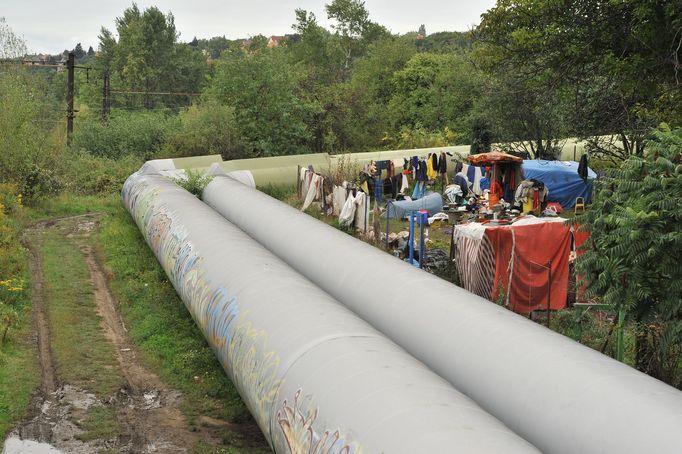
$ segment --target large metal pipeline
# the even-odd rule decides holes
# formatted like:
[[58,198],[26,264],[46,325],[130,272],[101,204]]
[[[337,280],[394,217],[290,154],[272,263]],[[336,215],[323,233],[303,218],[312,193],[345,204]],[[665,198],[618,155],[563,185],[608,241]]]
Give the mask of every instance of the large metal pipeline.
[[256,190],[223,176],[215,178],[204,191],[203,200],[298,271],[401,346],[520,435],[546,453],[682,453],[682,392],[501,307],[401,261]]
[[404,453],[538,453],[537,449],[519,437],[426,367],[191,194],[148,168],[131,176],[124,185],[122,198],[155,255],[271,445],[276,452],[307,453],[352,453],[369,452]]

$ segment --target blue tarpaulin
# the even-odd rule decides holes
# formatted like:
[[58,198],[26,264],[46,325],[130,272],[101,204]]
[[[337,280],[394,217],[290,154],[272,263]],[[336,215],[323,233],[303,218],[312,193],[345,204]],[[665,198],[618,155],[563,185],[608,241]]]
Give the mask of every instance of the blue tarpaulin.
[[407,201],[408,200],[399,201],[395,201],[390,204],[387,211],[382,214],[384,218],[387,212],[392,220],[409,216],[409,211],[427,210],[431,216],[442,211],[443,203],[442,196],[437,193],[431,193],[417,200]]
[[560,203],[563,208],[569,209],[575,206],[576,198],[583,197],[587,203],[592,199],[593,181],[596,177],[596,173],[591,169],[588,168],[588,177],[586,181],[582,179],[578,173],[578,162],[571,161],[523,160],[523,170],[525,179],[533,179],[542,181],[549,190],[548,201],[555,201]]

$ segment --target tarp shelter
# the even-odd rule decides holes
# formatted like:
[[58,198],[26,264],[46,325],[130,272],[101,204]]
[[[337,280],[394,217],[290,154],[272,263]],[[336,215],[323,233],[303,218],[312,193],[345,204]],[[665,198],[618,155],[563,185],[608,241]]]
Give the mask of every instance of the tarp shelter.
[[[456,225],[453,231],[453,241],[455,249],[455,262],[462,287],[490,300],[501,303],[517,313],[527,314],[535,310],[546,309],[548,300],[551,309],[556,310],[565,308],[568,291],[568,269],[573,228],[561,218],[537,218],[530,216],[509,226],[488,226],[476,223]],[[549,282],[551,261],[551,287]]]
[[523,160],[523,170],[525,179],[535,179],[543,182],[549,191],[548,197],[548,201],[555,201],[560,203],[563,208],[574,208],[577,197],[583,197],[587,203],[592,200],[593,182],[596,177],[596,173],[591,169],[588,168],[588,176],[587,180],[583,180],[578,173],[578,162],[571,161]]

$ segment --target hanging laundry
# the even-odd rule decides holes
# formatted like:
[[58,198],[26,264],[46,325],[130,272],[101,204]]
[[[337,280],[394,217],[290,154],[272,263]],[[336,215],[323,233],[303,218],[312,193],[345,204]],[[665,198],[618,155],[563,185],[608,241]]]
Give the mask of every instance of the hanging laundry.
[[348,227],[352,224],[355,218],[356,208],[357,208],[356,199],[366,195],[363,193],[359,193],[355,197],[351,192],[348,196],[344,204],[339,217],[339,223],[341,226]]
[[323,177],[314,173],[312,176],[311,183],[308,189],[304,203],[300,211],[305,211],[311,204],[315,199],[319,199],[320,197],[323,181]]
[[344,181],[344,186],[334,186],[332,194],[333,194],[332,202],[333,210],[332,212],[334,216],[339,216],[343,207],[345,203],[347,192]]
[[402,181],[400,191],[401,194],[405,194],[405,193],[409,188],[409,184],[407,176],[407,174],[403,172],[402,175]]
[[368,228],[369,213],[370,199],[368,195],[363,193],[359,193],[354,202],[356,206],[355,215],[354,225],[356,229],[363,233],[367,232]]
[[472,182],[472,190],[475,194],[480,195],[481,195],[483,191],[481,187],[481,181],[483,176],[482,172],[482,168],[478,166],[474,166],[474,178]]
[[424,197],[426,189],[426,182],[424,181],[417,181],[415,185],[415,187],[412,194],[412,198],[413,200],[417,200],[423,197]]
[[433,156],[436,156],[431,154],[427,157],[426,163],[426,167],[427,175],[428,180],[435,180],[437,177],[437,173],[435,169],[434,170],[433,160]]

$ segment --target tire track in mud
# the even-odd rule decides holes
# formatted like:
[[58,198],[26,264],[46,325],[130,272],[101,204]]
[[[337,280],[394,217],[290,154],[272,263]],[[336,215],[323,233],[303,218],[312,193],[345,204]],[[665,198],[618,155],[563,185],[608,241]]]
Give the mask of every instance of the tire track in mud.
[[[165,386],[158,376],[142,364],[135,346],[130,340],[115,299],[111,292],[100,258],[87,239],[98,226],[100,214],[87,214],[78,216],[60,218],[36,224],[25,232],[22,241],[28,252],[33,308],[33,322],[41,372],[41,388],[32,399],[26,419],[10,435],[6,445],[7,453],[18,452],[39,442],[46,451],[52,447],[66,453],[89,453],[101,450],[113,450],[124,453],[153,452],[165,453],[189,451],[197,441],[218,442],[216,435],[208,428],[200,427],[198,432],[190,431],[180,408],[182,397],[180,393]],[[59,381],[50,344],[50,329],[43,266],[42,237],[49,229],[59,229],[63,235],[63,241],[72,241],[80,250],[87,265],[94,290],[94,298],[104,334],[116,349],[117,362],[124,378],[124,384],[117,394],[102,401],[87,391]],[[84,432],[74,421],[83,418],[89,408],[98,405],[111,405],[123,432],[114,439],[82,441],[77,437]]]

